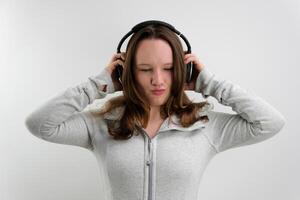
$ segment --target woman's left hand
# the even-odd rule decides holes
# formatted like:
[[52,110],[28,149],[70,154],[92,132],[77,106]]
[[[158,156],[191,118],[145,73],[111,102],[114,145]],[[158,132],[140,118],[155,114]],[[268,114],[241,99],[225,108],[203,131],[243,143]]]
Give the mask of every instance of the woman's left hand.
[[199,74],[205,66],[204,65],[195,54],[191,53],[192,54],[185,54],[184,59],[184,63],[187,64],[190,62],[193,62],[193,68],[192,79],[190,83],[185,83],[184,89],[187,90],[195,90],[196,80]]

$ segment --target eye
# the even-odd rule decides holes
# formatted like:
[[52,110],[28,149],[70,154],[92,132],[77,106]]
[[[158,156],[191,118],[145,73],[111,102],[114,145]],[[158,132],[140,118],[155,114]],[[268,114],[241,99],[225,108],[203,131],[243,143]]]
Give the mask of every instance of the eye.
[[174,69],[174,67],[167,67],[165,68],[164,69],[164,70],[168,70],[169,71]]
[[140,69],[140,71],[145,71],[146,72],[152,70],[150,69]]

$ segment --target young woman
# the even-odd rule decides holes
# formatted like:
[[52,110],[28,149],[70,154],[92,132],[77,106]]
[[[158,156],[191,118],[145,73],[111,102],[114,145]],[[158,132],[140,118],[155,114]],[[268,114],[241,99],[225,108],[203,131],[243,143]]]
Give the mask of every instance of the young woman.
[[[87,81],[70,88],[47,102],[32,113],[26,119],[26,124],[31,133],[47,141],[64,144],[75,145],[88,149],[95,155],[106,175],[104,184],[108,185],[107,197],[116,200],[160,200],[164,199],[181,200],[195,200],[199,198],[198,190],[201,178],[208,163],[216,154],[231,148],[256,143],[271,137],[282,129],[285,123],[284,117],[273,107],[262,99],[249,93],[234,83],[219,78],[210,72],[204,64],[192,53],[185,54],[183,48],[177,35],[166,27],[158,25],[149,25],[134,33],[129,41],[125,53],[118,53],[114,55],[105,69],[97,75],[89,77]],[[231,114],[213,111],[213,105],[207,101],[196,103],[191,102],[185,93],[186,88],[201,93],[205,98],[211,96],[217,99],[219,103],[230,107],[238,114]],[[110,100],[99,110],[83,110],[96,99],[104,98],[108,94],[122,89],[123,94]],[[186,64],[194,62],[194,74],[190,83],[186,83]],[[120,64],[123,68],[122,85],[116,77],[116,68]]]

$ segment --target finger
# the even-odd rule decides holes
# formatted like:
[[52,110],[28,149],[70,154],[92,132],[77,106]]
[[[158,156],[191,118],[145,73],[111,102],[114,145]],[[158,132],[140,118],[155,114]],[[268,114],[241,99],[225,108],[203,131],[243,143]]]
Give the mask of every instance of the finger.
[[125,53],[123,52],[121,53],[116,53],[114,56],[115,60],[119,59],[124,60],[125,60]]
[[186,54],[184,58],[185,59],[191,58],[192,57],[197,58],[197,56],[196,55],[191,53],[192,54]]
[[110,62],[111,63],[117,60],[119,56],[118,55],[117,53],[116,53],[112,55]]
[[186,59],[193,56],[194,57],[196,57],[196,55],[192,53],[188,53],[190,54],[185,54],[184,58]]
[[121,59],[125,60],[126,53],[124,52],[122,52],[121,55]]
[[198,57],[194,55],[195,56],[190,56],[189,58],[185,59],[185,63],[188,64],[186,63],[192,62],[196,64],[197,65],[203,66],[203,64],[199,59]]
[[124,69],[124,62],[121,60],[119,59],[113,62],[114,67],[118,66],[116,65],[121,65]]
[[124,66],[124,62],[120,60],[116,60],[116,61],[111,62],[109,66],[108,67],[111,72],[113,72],[118,65],[121,65],[124,69],[123,64]]
[[110,63],[114,62],[115,61],[116,61],[119,56],[118,57],[118,53],[114,53],[116,54],[113,54],[110,60]]
[[191,56],[189,57],[184,60],[185,64],[186,64],[190,62],[196,62],[197,60],[197,58],[193,56]]

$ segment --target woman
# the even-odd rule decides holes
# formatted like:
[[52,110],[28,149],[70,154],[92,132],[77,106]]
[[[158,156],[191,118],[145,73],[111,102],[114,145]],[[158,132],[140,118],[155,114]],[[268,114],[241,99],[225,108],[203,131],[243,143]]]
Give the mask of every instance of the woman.
[[[284,117],[274,108],[262,99],[249,93],[235,84],[219,78],[212,74],[194,54],[184,54],[183,48],[176,34],[167,28],[159,25],[150,25],[143,28],[132,36],[127,46],[126,53],[115,54],[106,68],[99,75],[89,77],[88,81],[68,89],[49,101],[29,115],[26,120],[26,124],[31,133],[45,140],[52,142],[80,146],[90,150],[96,157],[106,175],[104,184],[108,185],[107,198],[127,200],[150,200],[154,199],[191,200],[200,198],[198,192],[200,180],[209,161],[218,153],[228,149],[259,142],[271,137],[282,129],[285,123]],[[211,96],[217,99],[219,103],[231,107],[238,114],[231,114],[213,111],[213,105],[207,101],[196,103],[191,102],[185,94],[184,89],[189,89],[202,94],[206,97]],[[82,111],[96,99],[103,98],[108,94],[122,89],[124,94],[109,101],[99,110]],[[194,65],[194,75],[191,83],[185,84],[186,64],[192,61]],[[121,85],[115,75],[118,64],[124,67]]]

